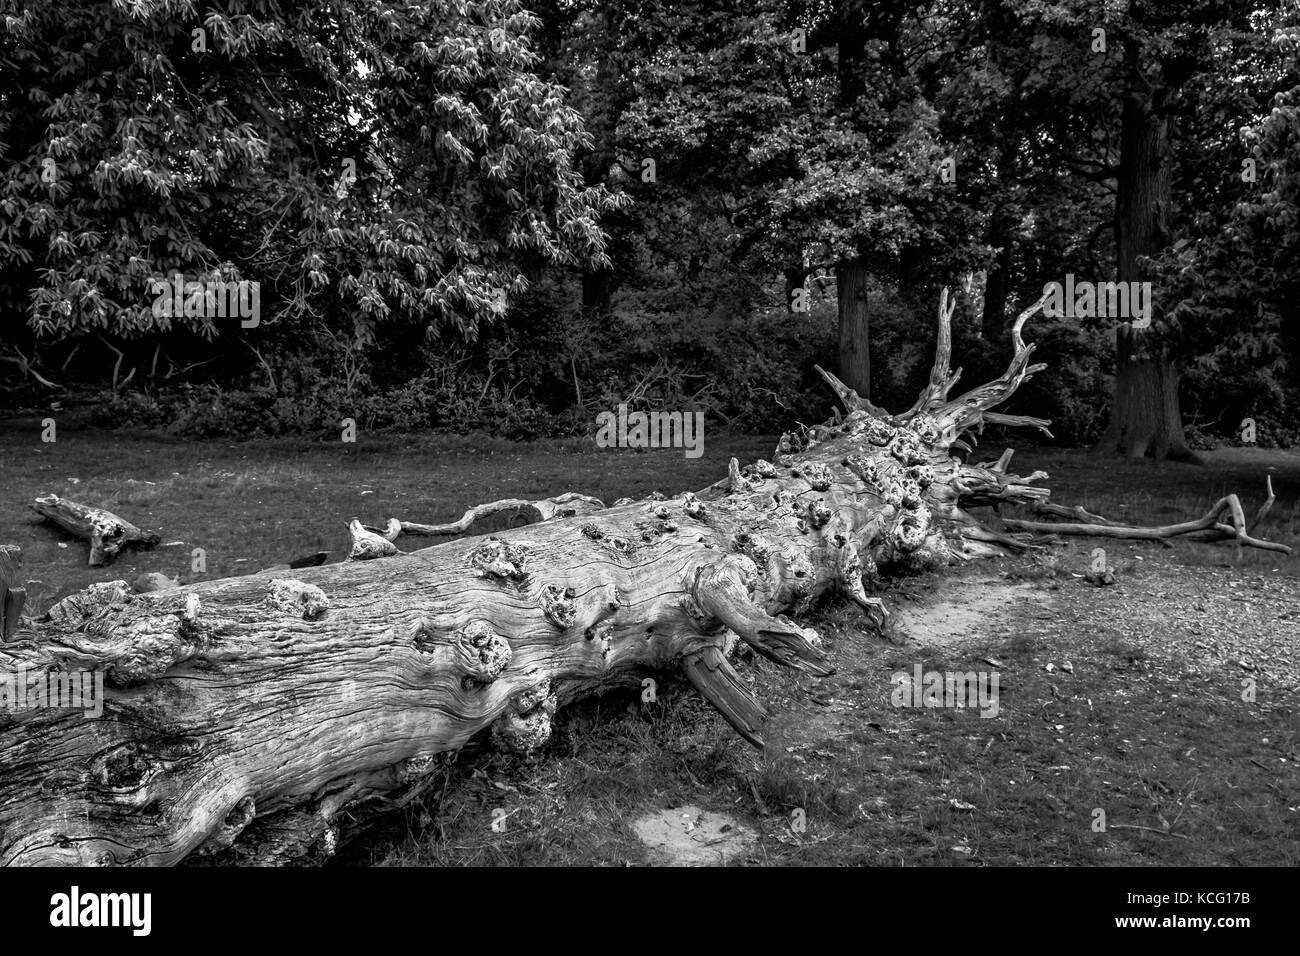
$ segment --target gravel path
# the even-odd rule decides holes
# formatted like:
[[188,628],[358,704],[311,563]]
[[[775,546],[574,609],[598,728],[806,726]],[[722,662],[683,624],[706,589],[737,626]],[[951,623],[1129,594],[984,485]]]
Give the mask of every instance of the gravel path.
[[1231,670],[1255,675],[1263,682],[1300,691],[1300,579],[1214,568],[1169,566],[1149,561],[1139,570],[1121,571],[1114,586],[1096,588],[1075,577],[1062,578],[1051,599],[1065,633],[1076,633],[1098,638],[1119,637],[1144,649],[1149,656],[1177,662],[1189,671],[1206,674]]

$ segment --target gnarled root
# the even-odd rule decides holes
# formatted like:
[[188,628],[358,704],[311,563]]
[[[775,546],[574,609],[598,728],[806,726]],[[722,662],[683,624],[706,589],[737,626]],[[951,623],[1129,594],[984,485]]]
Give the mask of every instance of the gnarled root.
[[[1293,553],[1289,546],[1254,537],[1249,532],[1270,510],[1275,499],[1270,476],[1267,481],[1268,496],[1251,523],[1247,523],[1241,501],[1235,493],[1221,498],[1202,518],[1177,524],[1149,527],[1122,525],[1097,516],[1090,522],[1054,522],[1007,518],[1004,522],[1010,527],[1026,531],[1053,533],[1063,535],[1109,537],[1137,540],[1163,540],[1183,536],[1204,541],[1236,540],[1240,545],[1286,554]],[[1072,514],[1067,509],[1046,512],[1053,515]],[[1231,526],[1220,519],[1226,512],[1231,517]]]
[[762,655],[779,664],[820,676],[828,676],[834,672],[814,643],[821,643],[815,631],[769,615],[755,604],[750,597],[755,585],[757,569],[752,560],[745,555],[730,555],[699,572],[694,589],[694,597],[705,614],[721,622]]

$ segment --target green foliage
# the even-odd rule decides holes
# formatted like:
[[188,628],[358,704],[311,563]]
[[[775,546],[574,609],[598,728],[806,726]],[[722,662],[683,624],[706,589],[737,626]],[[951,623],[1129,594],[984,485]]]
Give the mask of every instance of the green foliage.
[[[470,334],[526,287],[523,267],[544,263],[575,265],[605,261],[598,215],[620,204],[600,187],[585,188],[572,167],[572,155],[589,143],[578,114],[564,103],[563,90],[539,78],[527,35],[538,23],[517,1],[390,3],[350,0],[328,6],[237,0],[207,9],[190,0],[53,0],[42,4],[0,1],[0,145],[6,185],[0,193],[0,304],[21,309],[41,334],[107,329],[123,337],[168,330],[183,320],[153,315],[149,280],[161,276],[257,280],[268,326],[329,329],[365,345],[381,323],[401,322]],[[193,319],[204,335],[217,335],[219,319]]]
[[[1197,442],[1231,438],[1241,417],[1256,417],[1262,441],[1292,441],[1288,415],[1300,406],[1300,326],[1288,320],[1300,295],[1300,12],[1294,7],[1194,1],[1099,6],[1092,0],[968,0],[931,4],[724,0],[711,3],[488,0],[342,0],[325,8],[283,0],[0,3],[0,308],[26,319],[22,347],[78,378],[108,379],[101,336],[145,393],[117,392],[108,417],[195,435],[335,435],[344,417],[367,429],[481,431],[517,437],[590,431],[595,413],[615,407],[697,409],[728,429],[772,431],[823,418],[831,402],[811,366],[836,367],[835,265],[855,259],[871,270],[872,400],[907,408],[929,371],[939,288],[974,282],[956,323],[954,357],[970,383],[1000,374],[1008,354],[1003,319],[1067,273],[1101,282],[1114,277],[1116,167],[1125,94],[1151,87],[1171,136],[1167,250],[1147,265],[1157,293],[1152,343],[1178,361]],[[1110,322],[1035,319],[1028,334],[1051,371],[1028,382],[1010,410],[1051,418],[1060,442],[1090,443],[1106,420],[1113,363]],[[154,316],[149,280],[169,273],[260,282],[262,325],[245,330],[232,320]],[[789,312],[787,283],[810,281],[812,312]],[[1105,29],[1107,50],[1093,50],[1095,29]]]

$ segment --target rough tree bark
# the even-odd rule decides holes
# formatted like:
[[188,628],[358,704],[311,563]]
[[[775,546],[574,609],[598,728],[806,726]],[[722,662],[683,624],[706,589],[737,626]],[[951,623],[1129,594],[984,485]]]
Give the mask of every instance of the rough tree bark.
[[[1121,150],[1115,213],[1118,281],[1135,282],[1149,279],[1140,259],[1159,255],[1168,241],[1166,218],[1171,199],[1172,152],[1169,142],[1167,121],[1160,113],[1161,100],[1167,93],[1143,76],[1136,46],[1125,51],[1134,87],[1125,95],[1121,123]],[[1115,378],[1110,421],[1098,447],[1102,451],[1136,458],[1149,457],[1191,461],[1197,460],[1185,441],[1179,398],[1179,378],[1177,365],[1148,332],[1126,323],[1117,330]]]
[[870,345],[870,320],[867,296],[867,284],[870,273],[865,263],[860,258],[836,265],[838,328],[838,357],[840,378],[851,388],[863,395],[868,395],[871,381]]
[[[936,359],[928,386],[911,410],[889,417],[825,372],[848,414],[782,438],[772,462],[730,466],[728,477],[701,491],[603,507],[579,495],[534,506],[541,522],[416,551],[286,573],[266,572],[137,596],[122,582],[101,583],[57,603],[39,620],[22,619],[15,640],[0,645],[0,676],[20,672],[32,682],[86,668],[103,674],[106,688],[100,716],[53,708],[0,709],[0,864],[166,864],[236,848],[245,862],[313,861],[331,853],[347,829],[408,800],[430,781],[435,758],[487,730],[496,747],[528,752],[547,740],[557,706],[665,671],[680,671],[744,738],[761,746],[765,712],[727,659],[738,638],[771,660],[814,674],[828,674],[816,632],[791,620],[824,595],[845,594],[880,628],[888,611],[870,592],[881,566],[926,567],[1024,547],[1025,541],[985,528],[968,512],[976,504],[1045,502],[1040,472],[1023,478],[1007,473],[1007,457],[989,466],[963,463],[949,451],[986,420],[1046,427],[1046,422],[990,412],[1036,370],[1020,332],[1034,305],[1013,326],[1014,358],[1001,378],[949,400],[959,374],[949,370],[951,308],[945,291]],[[352,524],[357,553],[383,554],[406,525],[393,518],[382,535]],[[428,532],[475,530],[475,522],[522,511],[507,501]]]

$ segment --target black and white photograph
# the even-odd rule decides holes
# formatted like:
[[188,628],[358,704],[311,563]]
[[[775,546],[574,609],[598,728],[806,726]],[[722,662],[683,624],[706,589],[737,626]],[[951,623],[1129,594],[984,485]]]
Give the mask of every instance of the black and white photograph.
[[[1089,870],[1087,917],[1107,939],[1169,927],[1240,945],[1259,901],[1234,874],[1300,865],[1300,2],[1266,0],[0,0],[0,871],[44,883],[31,924],[141,938],[180,914],[159,895],[191,886],[252,896],[405,877],[432,906],[446,869],[616,869],[602,889],[669,893],[661,873],[780,871],[834,869],[863,906],[872,887],[1002,886],[1032,910],[1064,906],[1051,881]],[[529,903],[499,882],[502,908]]]

